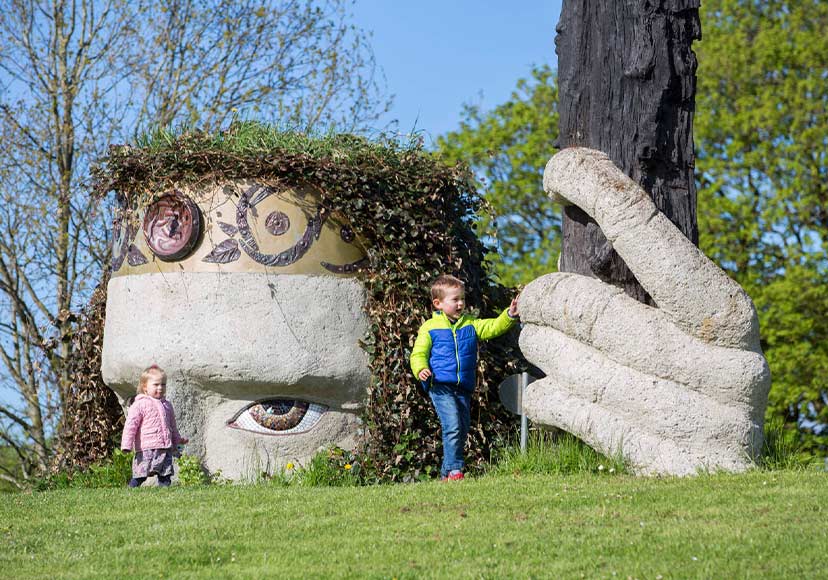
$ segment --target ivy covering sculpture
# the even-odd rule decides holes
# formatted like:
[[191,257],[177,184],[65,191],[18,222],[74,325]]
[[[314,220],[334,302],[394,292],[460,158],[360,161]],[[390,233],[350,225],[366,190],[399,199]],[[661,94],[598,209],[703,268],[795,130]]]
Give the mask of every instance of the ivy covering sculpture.
[[[470,303],[487,315],[509,303],[506,291],[489,280],[482,262],[487,250],[473,232],[473,219],[481,204],[469,174],[461,167],[448,166],[415,143],[374,142],[348,135],[311,138],[250,123],[236,123],[224,132],[165,134],[138,147],[115,147],[96,173],[96,191],[117,193],[126,212],[118,227],[108,301],[103,363],[104,377],[123,398],[138,366],[156,362],[170,371],[170,392],[193,444],[189,450],[203,458],[207,467],[237,479],[307,458],[324,445],[354,446],[372,479],[403,480],[425,476],[438,459],[436,418],[405,369],[417,323],[429,307],[424,284],[452,264],[454,273],[467,280]],[[473,402],[474,417],[468,454],[472,465],[488,459],[491,443],[507,435],[509,417],[489,391],[521,363],[515,342],[490,346],[481,371],[480,392]]]

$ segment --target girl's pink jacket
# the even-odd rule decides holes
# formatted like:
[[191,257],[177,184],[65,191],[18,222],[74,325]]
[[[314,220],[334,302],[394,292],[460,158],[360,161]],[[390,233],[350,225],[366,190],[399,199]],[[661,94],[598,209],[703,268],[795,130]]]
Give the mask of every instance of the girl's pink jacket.
[[139,451],[154,449],[170,448],[179,444],[181,437],[178,431],[173,408],[170,402],[165,399],[156,399],[140,393],[129,408],[122,436],[121,449],[128,451],[134,450]]

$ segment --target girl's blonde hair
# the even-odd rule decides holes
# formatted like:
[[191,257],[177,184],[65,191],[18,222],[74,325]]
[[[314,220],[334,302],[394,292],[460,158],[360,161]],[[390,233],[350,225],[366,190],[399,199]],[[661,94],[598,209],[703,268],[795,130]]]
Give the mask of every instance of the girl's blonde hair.
[[157,365],[153,364],[145,369],[142,373],[136,390],[136,394],[146,394],[146,386],[149,379],[154,376],[160,376],[165,382],[167,377],[167,376],[164,370]]

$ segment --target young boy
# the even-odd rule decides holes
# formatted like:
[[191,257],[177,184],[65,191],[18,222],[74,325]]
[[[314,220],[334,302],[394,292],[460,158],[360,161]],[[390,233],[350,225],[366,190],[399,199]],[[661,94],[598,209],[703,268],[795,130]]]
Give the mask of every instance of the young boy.
[[433,283],[431,289],[432,304],[435,310],[431,319],[423,323],[419,330],[410,359],[411,368],[415,376],[422,382],[432,401],[438,415],[442,427],[443,458],[441,476],[443,481],[463,479],[463,452],[470,425],[470,402],[476,383],[478,340],[488,340],[502,335],[514,326],[518,317],[517,299],[513,300],[509,308],[496,318],[478,319],[470,315],[464,315],[465,299],[464,283],[454,276],[441,275]]

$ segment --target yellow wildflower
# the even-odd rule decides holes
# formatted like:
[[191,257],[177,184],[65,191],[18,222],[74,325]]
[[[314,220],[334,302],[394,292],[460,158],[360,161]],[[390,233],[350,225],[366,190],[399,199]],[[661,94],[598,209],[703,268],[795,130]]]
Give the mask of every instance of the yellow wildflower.
[[348,470],[352,469],[352,465],[350,463],[346,463],[344,466],[345,471],[346,470]]
[[290,462],[285,465],[286,470],[293,470],[295,466],[294,465],[292,462]]

